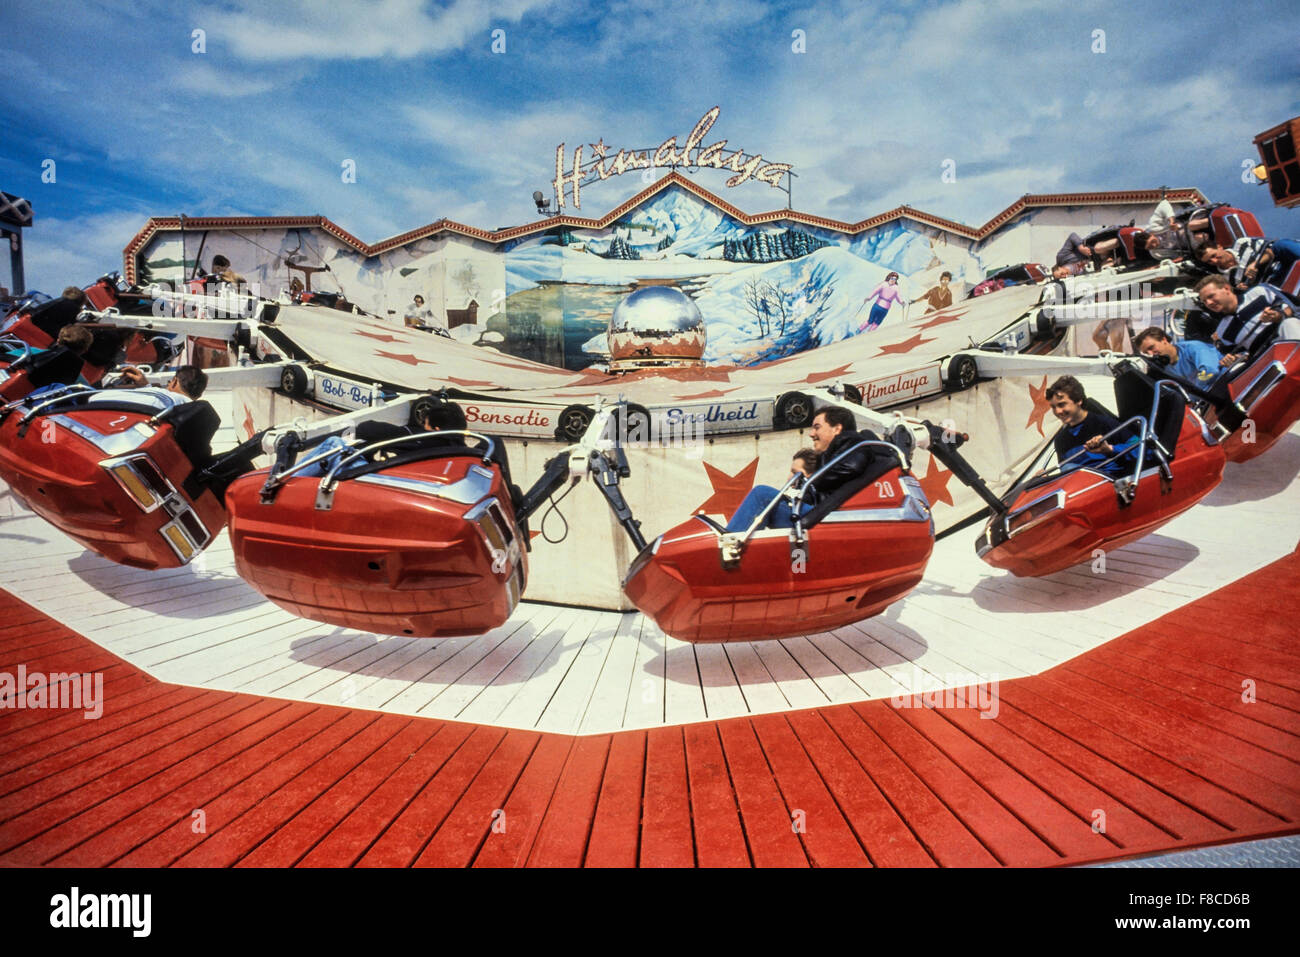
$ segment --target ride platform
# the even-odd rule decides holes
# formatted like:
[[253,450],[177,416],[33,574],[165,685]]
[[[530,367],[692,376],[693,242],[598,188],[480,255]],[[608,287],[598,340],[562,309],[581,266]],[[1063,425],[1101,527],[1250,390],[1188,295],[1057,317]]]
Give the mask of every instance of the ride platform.
[[695,646],[665,636],[643,616],[523,602],[505,625],[484,636],[434,641],[363,634],[296,619],[267,602],[237,577],[226,538],[188,567],[152,573],[107,563],[0,498],[0,534],[12,544],[0,566],[6,626],[0,632],[3,672],[103,674],[103,717],[65,709],[6,710],[0,720],[0,864],[41,865],[978,865],[1039,866],[1075,864],[1300,831],[1300,656],[1286,610],[1300,600],[1300,517],[1294,509],[1300,478],[1300,428],[1260,459],[1232,466],[1221,488],[1156,534],[1085,565],[1039,579],[1013,579],[976,559],[973,527],[939,541],[922,585],[884,615],[825,634],[777,641]]

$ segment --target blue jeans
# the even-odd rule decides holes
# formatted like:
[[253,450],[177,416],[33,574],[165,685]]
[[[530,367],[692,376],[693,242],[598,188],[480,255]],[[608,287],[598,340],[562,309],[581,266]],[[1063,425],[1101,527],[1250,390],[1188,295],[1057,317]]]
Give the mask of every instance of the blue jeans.
[[[726,531],[733,532],[747,530],[754,520],[779,493],[779,489],[761,484],[752,488],[726,525]],[[763,528],[789,528],[794,526],[794,514],[788,500],[782,497],[768,514]],[[801,508],[800,515],[810,510],[811,506],[805,503]]]

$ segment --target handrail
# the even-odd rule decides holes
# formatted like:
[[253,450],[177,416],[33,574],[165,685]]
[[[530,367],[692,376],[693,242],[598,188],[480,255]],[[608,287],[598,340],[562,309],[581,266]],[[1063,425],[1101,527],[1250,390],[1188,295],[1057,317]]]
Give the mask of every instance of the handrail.
[[796,517],[807,489],[828,469],[852,453],[864,447],[875,446],[887,449],[897,457],[901,468],[907,468],[907,463],[901,451],[891,443],[880,440],[866,439],[852,445],[821,466],[791,495],[787,495],[787,490],[799,480],[801,476],[797,474],[791,476],[767,505],[756,517],[739,541],[742,545],[757,531],[764,527],[768,514],[783,497],[789,498]]
[[439,439],[444,439],[457,436],[476,439],[487,443],[487,448],[481,456],[483,463],[489,463],[495,450],[495,442],[489,436],[468,430],[436,430],[403,437],[399,436],[356,448],[350,455],[345,455],[330,471],[324,478],[321,484],[321,491],[328,492],[334,487],[335,476],[344,466],[368,453],[388,446]]
[[336,455],[341,455],[340,461],[323,477],[320,490],[328,492],[334,487],[336,475],[343,467],[372,452],[393,445],[417,443],[435,439],[444,440],[450,437],[467,437],[483,441],[488,445],[481,457],[484,462],[490,461],[495,450],[495,442],[489,436],[467,430],[439,430],[394,437],[357,446],[349,452],[339,449],[326,450],[296,463],[283,471],[269,477],[263,489],[264,493],[273,491],[281,486],[291,476],[309,466]]

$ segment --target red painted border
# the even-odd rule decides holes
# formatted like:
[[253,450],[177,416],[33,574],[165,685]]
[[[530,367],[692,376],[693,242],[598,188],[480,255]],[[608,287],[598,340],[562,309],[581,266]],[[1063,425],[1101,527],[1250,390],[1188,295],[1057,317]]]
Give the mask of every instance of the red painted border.
[[102,671],[106,712],[99,721],[57,709],[0,711],[0,865],[39,866],[1051,866],[1094,861],[1300,831],[1300,651],[1290,616],[1272,612],[1300,605],[1299,552],[1044,674],[1002,683],[996,721],[964,709],[895,708],[883,701],[586,737],[503,729],[197,689],[158,682],[15,598],[1,592],[0,671]]

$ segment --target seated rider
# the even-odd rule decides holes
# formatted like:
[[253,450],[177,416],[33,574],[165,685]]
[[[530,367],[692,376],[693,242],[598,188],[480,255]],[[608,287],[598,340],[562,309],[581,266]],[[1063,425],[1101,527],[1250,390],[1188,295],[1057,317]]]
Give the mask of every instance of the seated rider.
[[33,396],[42,390],[78,383],[84,366],[84,356],[93,344],[93,334],[85,325],[69,324],[59,329],[55,343],[49,350],[33,350],[25,357],[13,363],[7,370],[13,373],[26,369],[29,383],[33,388]]
[[[454,401],[438,400],[423,410],[420,429],[425,432],[458,431],[467,429],[467,419],[461,406]],[[304,468],[296,474],[307,477],[322,477],[340,461],[342,451],[351,447],[340,435],[329,435],[308,453],[312,456],[333,450],[341,455],[332,455]],[[364,421],[355,426],[355,434],[359,444],[366,445],[390,439],[417,434],[408,427],[379,421]],[[409,448],[426,448],[440,444],[461,445],[463,440],[458,437],[429,441]],[[380,456],[396,454],[407,449],[406,442],[378,450],[375,454]]]
[[1154,360],[1164,366],[1167,373],[1203,388],[1208,388],[1220,372],[1221,354],[1208,343],[1186,339],[1175,344],[1163,329],[1157,326],[1151,326],[1141,331],[1133,340],[1133,348],[1140,354]]
[[1239,296],[1223,276],[1214,275],[1203,278],[1195,288],[1205,309],[1222,318],[1214,334],[1219,352],[1224,353],[1221,365],[1230,366],[1246,356],[1260,352],[1275,339],[1300,340],[1300,323],[1294,304],[1277,288],[1261,282]]
[[[841,407],[833,406],[817,411],[808,435],[812,440],[812,452],[819,457],[819,463],[830,463],[839,455],[859,442],[879,439],[872,431],[857,431],[853,413]],[[803,511],[807,511],[819,500],[866,471],[872,459],[872,448],[863,448],[855,451],[830,467],[809,484],[803,495]],[[755,486],[747,495],[726,526],[728,532],[746,531],[757,517],[779,494],[779,490],[769,486]],[[764,526],[770,528],[788,528],[794,525],[794,515],[789,501],[783,497],[768,513]],[[801,450],[794,458],[807,464],[806,454],[809,450]]]
[[1046,393],[1052,412],[1062,422],[1062,427],[1053,439],[1058,463],[1064,463],[1063,472],[1086,467],[1117,478],[1134,467],[1128,448],[1136,442],[1136,437],[1125,441],[1115,437],[1116,445],[1104,437],[1120,426],[1119,420],[1102,409],[1089,410],[1085,405],[1087,398],[1082,384],[1073,376],[1061,376],[1049,386]]
[[[189,407],[180,412],[167,416],[173,425],[174,438],[179,448],[197,470],[206,466],[212,459],[211,440],[220,426],[220,416],[207,401],[201,399],[208,383],[208,377],[203,370],[193,365],[183,365],[178,368],[166,387],[166,391],[177,396]],[[148,387],[148,380],[141,370],[132,365],[121,370],[120,376],[110,387],[115,388],[141,389]]]

